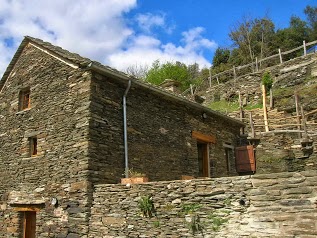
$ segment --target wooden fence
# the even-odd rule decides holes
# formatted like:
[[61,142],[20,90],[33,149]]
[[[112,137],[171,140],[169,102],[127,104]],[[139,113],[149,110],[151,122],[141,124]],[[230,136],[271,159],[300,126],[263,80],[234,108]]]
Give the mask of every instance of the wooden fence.
[[[251,138],[256,138],[256,131],[260,131],[260,134],[265,133],[280,133],[284,132],[291,133],[298,133],[300,138],[308,138],[309,133],[310,134],[315,136],[314,132],[316,133],[317,122],[314,120],[309,120],[309,117],[317,113],[317,109],[311,111],[306,113],[305,114],[301,105],[300,114],[293,116],[286,117],[280,118],[268,118],[261,120],[254,121],[251,110],[249,113],[249,118],[242,118],[245,122],[249,121]],[[262,127],[264,129],[258,129]],[[310,132],[309,128],[312,128]]]
[[[288,51],[282,52],[281,49],[278,49],[278,53],[262,59],[258,60],[257,56],[254,62],[241,66],[233,66],[233,68],[219,73],[214,75],[211,75],[211,71],[209,70],[210,75],[209,75],[208,79],[210,88],[212,85],[212,80],[216,79],[218,84],[220,83],[219,77],[224,76],[235,79],[239,76],[241,76],[256,72],[265,68],[280,64],[287,61],[288,60],[284,60],[285,56],[295,52],[299,50],[303,49],[303,55],[305,56],[309,54],[315,53],[315,51],[308,53],[307,54],[307,47],[317,45],[317,40],[307,43],[303,40],[303,45],[300,46]],[[205,85],[203,80],[199,85],[194,86],[192,85],[181,94],[185,95],[189,94],[194,95],[196,91],[198,91],[202,85]],[[263,67],[268,60],[270,60],[270,63],[274,62],[274,59],[277,63],[276,64],[269,64],[269,66]],[[240,75],[238,74],[241,72],[243,73]]]
[[[211,88],[212,80],[216,78],[218,85],[219,83],[219,77],[227,75],[227,76],[235,79],[239,76],[239,71],[245,70],[242,75],[248,74],[245,72],[252,73],[257,72],[261,69],[263,69],[267,67],[262,68],[262,67],[266,61],[275,59],[277,63],[278,64],[269,65],[272,66],[283,63],[286,55],[288,55],[297,51],[303,49],[303,55],[306,56],[307,54],[307,47],[317,45],[317,40],[307,43],[303,40],[303,45],[300,46],[288,51],[282,52],[281,49],[278,49],[278,53],[262,59],[255,58],[255,61],[245,65],[241,66],[233,66],[233,68],[214,75],[213,74],[212,76],[210,71],[209,81],[209,85]],[[313,53],[315,52],[310,52]]]

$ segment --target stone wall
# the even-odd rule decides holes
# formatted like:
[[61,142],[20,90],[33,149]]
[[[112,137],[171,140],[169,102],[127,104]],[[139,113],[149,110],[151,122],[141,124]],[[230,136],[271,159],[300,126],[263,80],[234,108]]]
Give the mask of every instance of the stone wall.
[[[236,146],[238,142],[239,126],[216,115],[207,113],[207,118],[202,117],[204,110],[200,110],[187,105],[156,94],[151,89],[143,88],[132,82],[132,86],[127,95],[127,115],[128,137],[129,167],[146,174],[151,181],[180,179],[182,175],[198,176],[198,165],[197,140],[193,138],[191,132],[196,131],[216,138],[216,143],[209,144],[210,169],[212,177],[228,176],[224,143]],[[89,149],[91,177],[93,183],[117,183],[124,173],[123,117],[122,110],[122,97],[127,86],[127,81],[120,83],[116,80],[95,74],[92,83],[92,97],[91,110],[92,114],[90,126],[90,145]],[[235,175],[236,171],[231,171],[230,175]]]
[[[317,236],[316,208],[317,194],[317,171],[311,171],[273,174],[184,181],[173,181],[149,183],[130,186],[118,185],[96,185],[90,223],[89,238],[108,237],[106,238],[125,237],[214,237],[313,237]],[[140,199],[145,199],[148,195],[152,197],[154,208],[152,217],[145,217],[139,206]]]
[[[17,206],[32,204],[34,197],[41,197],[41,206],[45,206],[55,196],[60,203],[59,212],[52,209],[47,213],[42,212],[38,214],[38,224],[37,237],[56,237],[61,233],[60,237],[66,237],[68,233],[79,233],[87,231],[87,224],[86,217],[88,212],[86,206],[88,202],[87,191],[89,187],[86,179],[88,172],[88,115],[90,79],[90,74],[79,69],[75,69],[36,48],[29,44],[24,49],[14,67],[5,85],[0,94],[0,222],[0,237],[18,237],[19,212],[11,210]],[[30,87],[31,108],[22,111],[18,109],[20,89]],[[28,138],[37,136],[37,146],[38,152],[36,156],[30,156]],[[69,209],[77,207],[76,213]],[[26,194],[23,199],[18,193]]]

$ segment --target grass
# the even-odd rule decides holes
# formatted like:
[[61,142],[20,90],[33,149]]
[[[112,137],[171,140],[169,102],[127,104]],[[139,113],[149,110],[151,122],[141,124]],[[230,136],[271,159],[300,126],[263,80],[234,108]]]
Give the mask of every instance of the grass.
[[233,112],[239,110],[239,103],[237,102],[229,102],[224,100],[220,100],[222,101],[213,102],[208,105],[209,108],[213,110],[222,112],[227,113]]
[[[213,102],[209,104],[209,108],[210,108],[213,110],[222,112],[227,113],[229,113],[240,110],[239,109],[239,103],[237,102],[229,102],[224,100],[220,100],[222,101]],[[263,107],[262,103],[258,103],[256,104],[250,104],[244,107],[243,109],[246,110],[259,109],[263,108]]]
[[250,104],[244,107],[244,110],[261,109],[263,108],[263,104],[262,103],[258,103],[256,104]]

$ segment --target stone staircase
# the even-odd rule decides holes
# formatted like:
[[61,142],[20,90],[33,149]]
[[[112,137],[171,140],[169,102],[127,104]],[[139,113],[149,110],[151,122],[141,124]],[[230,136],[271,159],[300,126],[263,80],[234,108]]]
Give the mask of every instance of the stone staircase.
[[[263,109],[254,109],[249,111],[245,111],[243,121],[246,125],[244,133],[250,140],[252,137],[250,122],[250,114],[252,115],[252,119],[254,126],[255,138],[261,140],[261,144],[264,144],[269,147],[279,146],[284,148],[286,150],[290,150],[293,154],[295,158],[306,158],[313,154],[315,157],[317,150],[317,126],[316,119],[307,122],[307,137],[305,133],[304,134],[303,126],[298,126],[297,117],[283,111],[279,111],[276,109],[268,109],[268,122],[269,130],[267,133],[265,129],[263,111]],[[234,112],[229,114],[229,116],[240,120],[240,112]]]

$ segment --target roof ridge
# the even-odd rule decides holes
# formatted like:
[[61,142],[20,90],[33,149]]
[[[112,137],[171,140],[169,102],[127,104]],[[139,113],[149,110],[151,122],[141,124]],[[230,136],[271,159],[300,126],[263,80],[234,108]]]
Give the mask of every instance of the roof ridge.
[[211,113],[217,116],[224,117],[231,121],[239,124],[244,125],[243,123],[235,119],[229,117],[213,110],[198,103],[190,100],[187,98],[181,95],[169,92],[161,87],[145,82],[131,75],[125,73],[109,66],[103,64],[97,61],[86,58],[76,53],[71,52],[59,46],[53,45],[52,43],[44,41],[40,39],[29,36],[25,36],[14,56],[7,68],[2,78],[5,80],[0,80],[0,93],[10,73],[23,49],[27,43],[32,42],[78,65],[80,68],[89,69],[95,68],[95,66],[100,70],[114,75],[118,78],[123,78],[126,80],[132,80],[141,86],[149,89],[154,92],[159,93],[175,100],[176,99],[180,102],[186,103],[189,105],[195,106],[197,109],[206,111]]

